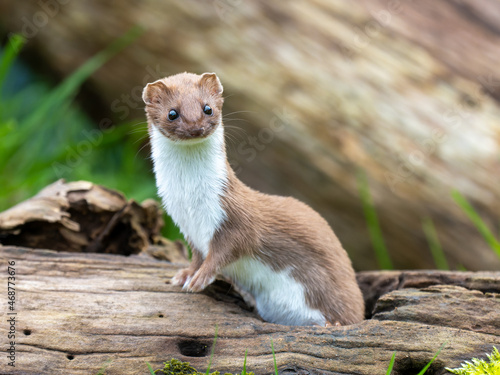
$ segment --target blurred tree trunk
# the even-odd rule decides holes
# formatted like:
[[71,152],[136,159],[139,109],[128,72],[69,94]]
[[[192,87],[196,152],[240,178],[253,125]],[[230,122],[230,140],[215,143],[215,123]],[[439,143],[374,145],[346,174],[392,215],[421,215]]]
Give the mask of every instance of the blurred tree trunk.
[[216,71],[225,86],[228,141],[231,161],[242,179],[251,186],[270,193],[296,196],[320,211],[332,225],[359,269],[377,268],[357,188],[357,171],[366,170],[387,245],[398,268],[434,267],[422,228],[423,219],[431,216],[452,267],[460,263],[471,269],[499,269],[500,262],[449,195],[456,188],[475,204],[483,218],[498,232],[500,201],[498,178],[500,163],[500,74],[497,67],[500,60],[500,3],[482,0],[445,1],[367,0],[356,2],[326,0],[279,2],[229,0],[114,2],[92,0],[85,2],[20,2],[5,0],[0,4],[0,24],[5,33],[17,31],[28,37],[27,56],[38,56],[34,64],[46,67],[61,77],[69,75],[77,66],[136,24],[146,29],[143,36],[94,75],[88,85],[105,106],[94,115],[100,120],[112,115],[114,122],[143,118],[140,94],[144,84],[166,75],[184,71]]

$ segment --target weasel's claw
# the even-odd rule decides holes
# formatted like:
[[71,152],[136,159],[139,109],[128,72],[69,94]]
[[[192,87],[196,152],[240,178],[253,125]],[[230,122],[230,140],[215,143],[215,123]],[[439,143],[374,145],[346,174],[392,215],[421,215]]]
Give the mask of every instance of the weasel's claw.
[[193,277],[192,276],[188,276],[185,281],[182,287],[183,290],[188,290],[188,287]]
[[181,286],[185,287],[190,280],[191,280],[193,276],[190,269],[183,269],[179,271],[178,271],[176,275],[172,278],[170,284],[172,285]]
[[197,272],[189,283],[187,283],[187,290],[193,292],[199,292],[206,288],[209,285],[215,280],[215,276],[205,275],[199,272]]

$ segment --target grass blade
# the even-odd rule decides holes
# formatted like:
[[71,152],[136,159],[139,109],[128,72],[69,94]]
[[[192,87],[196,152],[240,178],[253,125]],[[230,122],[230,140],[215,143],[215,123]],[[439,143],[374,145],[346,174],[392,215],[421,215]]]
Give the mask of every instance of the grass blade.
[[16,58],[26,41],[24,37],[18,34],[14,34],[10,36],[3,54],[2,58],[0,62],[0,83],[4,81],[7,74],[11,66],[14,59]]
[[215,334],[210,358],[207,370],[206,371],[206,375],[209,375],[210,371],[210,369],[212,362],[214,354],[216,342],[218,334],[218,326],[216,323],[215,330]]
[[387,370],[386,375],[390,375],[392,372],[393,367],[395,362],[396,351],[395,351],[392,356],[390,361],[389,366]]
[[422,225],[424,233],[429,244],[430,250],[437,268],[437,269],[442,270],[449,270],[449,266],[445,255],[439,240],[435,227],[431,218],[427,218],[423,221]]
[[278,371],[276,359],[274,348],[273,341],[271,337],[271,344],[273,359],[274,363],[275,375],[278,375]]
[[155,375],[155,372],[152,367],[147,361],[146,363],[147,365],[151,375]]
[[51,110],[55,109],[65,101],[75,95],[77,90],[86,79],[112,57],[121,50],[128,45],[142,34],[143,30],[138,27],[134,27],[104,50],[92,57],[76,70],[71,76],[66,79],[43,100],[38,109],[24,121],[26,126],[33,124],[39,124],[43,123],[43,119],[50,114]]
[[246,350],[245,353],[244,361],[243,365],[243,369],[241,375],[247,375],[246,368],[247,356],[248,350]]
[[462,194],[456,190],[452,190],[452,196],[455,201],[462,209],[473,223],[482,235],[491,248],[495,251],[499,258],[500,256],[500,242],[496,239],[494,235],[487,226],[472,206]]
[[386,247],[376,213],[375,208],[372,202],[366,175],[363,171],[358,172],[358,186],[369,231],[377,260],[381,269],[393,269],[393,265]]
[[431,360],[417,375],[424,375],[427,370],[431,365],[440,353],[448,343],[449,342],[445,342],[440,348]]
[[[139,36],[143,31],[139,27],[134,27],[110,45],[104,50],[98,53],[87,61],[47,95],[43,98],[35,110],[30,113],[17,127],[17,132],[24,132],[30,134],[35,134],[42,124],[46,123],[48,118],[52,119],[64,112],[64,108],[68,107],[70,101],[76,94],[79,88],[83,82],[113,56],[128,45]],[[26,159],[22,156],[27,153],[24,147],[16,147],[16,151],[11,155],[9,155],[8,161],[4,168],[12,168],[13,163],[17,164],[18,168],[26,170],[41,170],[40,166],[36,165],[36,161]],[[38,142],[30,149],[30,153],[34,155],[42,155],[46,146],[44,142]]]

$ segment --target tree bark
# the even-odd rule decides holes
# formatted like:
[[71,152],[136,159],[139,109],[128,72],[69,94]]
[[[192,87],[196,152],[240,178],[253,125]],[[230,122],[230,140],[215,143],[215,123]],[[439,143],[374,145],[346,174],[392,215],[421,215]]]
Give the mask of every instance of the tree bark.
[[[429,370],[433,374],[445,374],[444,367],[457,367],[464,361],[491,351],[493,345],[500,346],[500,272],[371,272],[358,274],[358,280],[366,297],[383,294],[377,301],[369,319],[351,326],[326,328],[320,327],[289,327],[264,322],[246,307],[241,298],[225,283],[218,281],[203,293],[191,294],[169,284],[170,279],[182,265],[156,260],[144,254],[126,257],[112,254],[74,253],[4,246],[0,250],[1,263],[14,262],[16,290],[14,309],[15,315],[15,368],[2,367],[2,373],[19,374],[61,373],[79,375],[95,374],[105,365],[107,375],[148,374],[146,360],[155,369],[163,368],[162,362],[175,358],[188,362],[201,371],[208,366],[216,325],[218,334],[211,370],[241,373],[245,351],[248,350],[247,370],[260,374],[274,374],[271,347],[272,338],[280,374],[348,374],[369,375],[385,373],[393,352],[397,351],[393,375],[418,373],[445,342],[444,348]],[[1,348],[10,347],[4,330],[0,339]],[[2,292],[2,306],[8,306]]]
[[323,0],[283,2],[224,0],[201,2],[191,0],[175,2],[129,1],[118,3],[96,0],[58,4],[50,10],[39,3],[5,0],[0,3],[0,22],[6,32],[21,31],[28,39],[27,54],[60,77],[68,76],[75,68],[135,24],[147,30],[141,38],[97,72],[86,87],[92,91],[93,116],[100,121],[111,115],[116,122],[137,118],[144,120],[140,95],[143,85],[163,76],[187,70],[192,72],[217,71],[226,89],[226,125],[242,128],[243,132],[227,127],[230,158],[240,177],[251,186],[267,192],[296,196],[320,211],[332,225],[359,269],[377,268],[368,234],[357,189],[357,169],[366,170],[386,241],[397,268],[434,267],[421,226],[425,217],[432,217],[452,268],[461,263],[470,269],[499,269],[500,262],[450,196],[451,189],[458,189],[469,198],[497,234],[499,228],[500,186],[496,181],[500,167],[500,106],[500,78],[497,66],[500,59],[500,3],[480,0],[447,1],[365,0],[356,2]]

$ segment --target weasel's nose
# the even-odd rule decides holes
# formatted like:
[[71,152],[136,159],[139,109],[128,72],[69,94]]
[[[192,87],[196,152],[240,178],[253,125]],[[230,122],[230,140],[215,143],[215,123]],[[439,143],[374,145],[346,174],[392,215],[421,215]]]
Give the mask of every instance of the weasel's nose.
[[204,132],[204,128],[202,127],[200,128],[191,129],[188,131],[190,136],[194,137],[198,137],[202,135]]

